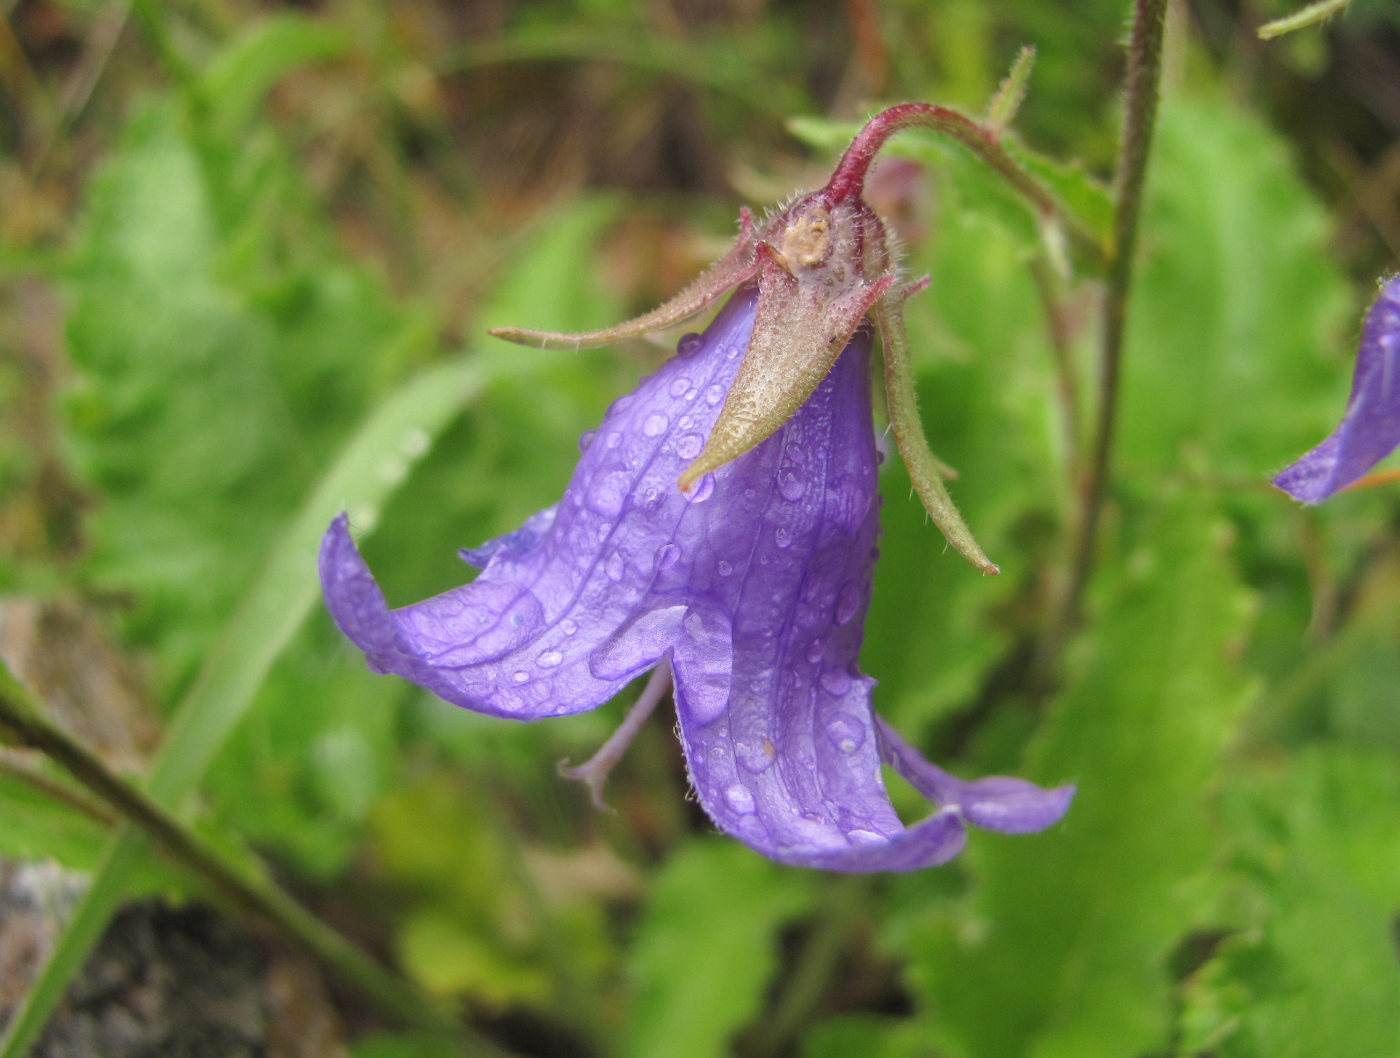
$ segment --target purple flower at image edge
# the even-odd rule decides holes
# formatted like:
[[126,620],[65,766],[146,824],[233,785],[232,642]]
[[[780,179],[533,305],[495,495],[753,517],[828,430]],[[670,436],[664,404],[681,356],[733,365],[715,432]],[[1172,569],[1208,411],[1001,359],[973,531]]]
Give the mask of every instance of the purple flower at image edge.
[[1356,481],[1400,444],[1400,275],[1383,282],[1380,293],[1366,315],[1348,404],[1340,425],[1322,442],[1273,478],[1274,485],[1296,499],[1308,503],[1318,503]]
[[[871,711],[872,680],[857,667],[880,532],[869,371],[875,329],[881,333],[889,390],[904,391],[901,302],[925,284],[898,285],[882,224],[859,196],[866,166],[884,137],[918,117],[918,103],[882,113],[857,139],[825,189],[795,200],[756,230],[746,212],[737,246],[672,302],[630,324],[577,336],[510,330],[495,332],[518,340],[594,345],[669,326],[734,292],[704,333],[684,336],[673,358],[610,408],[599,428],[580,439],[581,457],[561,500],[512,533],[461,554],[481,571],[474,581],[414,605],[391,611],[351,538],[347,516],[336,518],[321,544],[320,571],[329,612],[375,671],[402,675],[457,705],[494,716],[530,720],[594,710],[647,670],[655,670],[632,712],[593,760],[571,772],[594,789],[671,680],[688,775],[703,808],[719,828],[778,862],[846,871],[907,870],[946,862],[963,848],[966,824],[1015,833],[1040,830],[1064,816],[1073,787],[1046,790],[1017,778],[960,781],[923,759]],[[933,474],[911,468],[921,499],[954,547],[986,572],[995,573]],[[881,765],[891,766],[936,807],[932,815],[909,827],[897,818],[884,784]],[[934,463],[925,446],[911,458],[907,428],[900,449],[920,467]]]

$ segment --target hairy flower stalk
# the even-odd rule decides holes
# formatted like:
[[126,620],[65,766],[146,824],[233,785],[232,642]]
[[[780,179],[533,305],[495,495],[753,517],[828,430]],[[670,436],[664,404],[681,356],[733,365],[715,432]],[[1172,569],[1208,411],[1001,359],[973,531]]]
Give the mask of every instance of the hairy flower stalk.
[[[1003,777],[963,783],[929,764],[871,713],[872,681],[857,666],[878,538],[877,458],[869,388],[869,360],[879,331],[895,436],[926,508],[955,548],[985,572],[996,572],[955,511],[919,427],[902,320],[902,301],[928,283],[900,281],[884,224],[862,198],[866,170],[885,138],[939,109],[908,103],[878,115],[854,141],[826,188],[794,200],[757,226],[745,210],[736,246],[672,301],[637,320],[601,331],[573,335],[510,329],[493,333],[529,344],[597,345],[669,327],[732,295],[704,333],[683,336],[674,357],[611,408],[597,431],[584,435],[582,456],[562,499],[507,535],[462,555],[482,571],[473,582],[414,605],[391,611],[356,549],[343,514],[322,543],[321,573],[330,612],[376,671],[398,673],[459,705],[496,716],[533,720],[596,708],[649,668],[669,665],[688,772],[703,808],[720,828],[779,862],[849,871],[904,870],[945,862],[961,849],[967,823],[1012,832],[1041,829],[1063,816],[1073,792]],[[576,772],[595,792],[627,739],[664,690],[664,675],[655,679],[618,736]],[[881,764],[890,765],[936,806],[934,814],[910,827],[897,819],[883,784]]]
[[1332,435],[1274,477],[1274,485],[1304,503],[1318,503],[1358,480],[1400,444],[1400,275],[1385,282],[1366,316],[1349,401],[1342,420]]

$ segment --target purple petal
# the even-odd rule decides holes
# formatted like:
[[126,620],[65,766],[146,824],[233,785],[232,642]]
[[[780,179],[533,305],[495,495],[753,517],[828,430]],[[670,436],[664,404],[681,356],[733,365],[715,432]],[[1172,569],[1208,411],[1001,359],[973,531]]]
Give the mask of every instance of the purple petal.
[[456,704],[494,715],[528,720],[596,708],[674,647],[677,674],[686,673],[709,708],[722,708],[728,694],[729,616],[707,593],[691,590],[696,579],[717,577],[712,549],[703,545],[707,533],[723,530],[724,517],[718,503],[705,503],[715,484],[704,480],[687,496],[678,490],[675,480],[703,445],[753,327],[754,291],[747,288],[723,309],[704,335],[682,339],[680,353],[613,406],[588,444],[560,503],[532,517],[521,529],[462,554],[468,562],[485,566],[474,582],[392,612],[352,543],[344,516],[336,520],[323,541],[320,566],[327,606],[345,633],[366,653],[371,669],[403,675]]
[[705,589],[731,624],[728,700],[698,694],[677,653],[676,692],[680,730],[691,778],[703,807],[720,828],[780,862],[848,871],[903,870],[944,862],[961,850],[966,834],[956,813],[939,813],[915,827],[906,829],[895,814],[884,787],[870,707],[871,680],[859,674],[857,664],[878,536],[875,442],[868,389],[870,335],[862,330],[802,408],[768,440],[714,474],[714,494],[705,505],[725,518],[688,546],[701,558],[689,574],[691,585]]
[[1361,477],[1400,443],[1400,275],[1389,280],[1368,312],[1364,326],[1348,405],[1341,423],[1327,439],[1277,475],[1272,483],[1295,498],[1306,503],[1318,503]]
[[905,742],[881,717],[875,720],[880,743],[882,759],[921,793],[936,804],[955,811],[968,822],[980,827],[1011,833],[1024,833],[1040,830],[1060,820],[1067,811],[1075,792],[1073,785],[1045,789],[1023,779],[996,776],[970,781],[960,780],[927,761],[919,752]]

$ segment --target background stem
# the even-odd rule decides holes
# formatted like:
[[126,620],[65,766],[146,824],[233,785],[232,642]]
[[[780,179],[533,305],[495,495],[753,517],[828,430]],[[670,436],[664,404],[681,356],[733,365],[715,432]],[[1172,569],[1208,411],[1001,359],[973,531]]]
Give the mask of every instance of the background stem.
[[[339,976],[353,984],[390,1015],[413,1027],[436,1034],[460,1038],[463,1030],[457,1019],[409,982],[385,968],[316,917],[264,875],[232,860],[157,804],[148,795],[108,767],[97,755],[49,720],[40,704],[0,661],[0,739],[9,745],[37,750],[59,764],[117,815],[138,827],[160,846],[174,861],[209,882],[233,902],[278,926]],[[472,1040],[473,1054],[501,1053],[485,1040]]]
[[1158,100],[1165,17],[1167,0],[1137,0],[1129,47],[1125,85],[1126,109],[1120,158],[1115,180],[1115,206],[1112,248],[1102,306],[1094,430],[1089,449],[1087,474],[1081,483],[1070,578],[1052,635],[1057,641],[1051,655],[1058,655],[1058,646],[1078,620],[1083,593],[1092,570],[1097,534],[1111,467],[1127,309],[1133,273],[1134,253]]

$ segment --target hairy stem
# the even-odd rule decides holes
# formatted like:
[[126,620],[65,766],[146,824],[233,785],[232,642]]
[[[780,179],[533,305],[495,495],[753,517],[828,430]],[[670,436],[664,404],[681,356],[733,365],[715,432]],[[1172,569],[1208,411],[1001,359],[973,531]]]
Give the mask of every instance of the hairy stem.
[[1099,242],[1074,214],[1024,168],[1000,143],[1000,130],[986,127],[955,110],[934,104],[904,103],[887,109],[870,120],[846,150],[826,188],[827,193],[834,202],[860,193],[870,165],[887,140],[900,131],[912,128],[923,128],[946,135],[963,144],[996,173],[1043,218],[1057,223],[1097,262],[1102,262],[1105,253]]
[[[461,1040],[465,1031],[454,1016],[419,991],[413,984],[389,971],[316,917],[264,875],[235,862],[173,816],[137,787],[110,769],[96,754],[46,718],[41,705],[0,661],[0,743],[37,750],[60,765],[116,815],[140,828],[177,863],[210,883],[235,904],[263,917],[288,934],[337,974],[355,986],[389,1014],[418,1029]],[[473,1053],[498,1054],[498,1050],[486,1040],[470,1039]]]
[[1094,430],[1089,450],[1087,473],[1081,485],[1070,578],[1054,635],[1062,638],[1077,620],[1083,592],[1091,572],[1099,523],[1109,478],[1116,423],[1121,364],[1134,255],[1157,106],[1167,0],[1136,0],[1128,57],[1125,89],[1126,109],[1120,157],[1115,180],[1115,206],[1112,249],[1101,313]]

